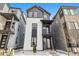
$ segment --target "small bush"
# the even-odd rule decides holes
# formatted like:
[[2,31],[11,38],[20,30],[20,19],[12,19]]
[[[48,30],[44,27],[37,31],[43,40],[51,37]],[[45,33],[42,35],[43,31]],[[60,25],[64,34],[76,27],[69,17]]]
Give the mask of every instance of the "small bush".
[[4,54],[4,50],[0,50],[0,56],[3,56]]
[[0,56],[13,56],[14,54],[14,50],[13,49],[9,49],[7,50],[0,50]]
[[36,46],[34,42],[33,43],[33,52],[36,53]]

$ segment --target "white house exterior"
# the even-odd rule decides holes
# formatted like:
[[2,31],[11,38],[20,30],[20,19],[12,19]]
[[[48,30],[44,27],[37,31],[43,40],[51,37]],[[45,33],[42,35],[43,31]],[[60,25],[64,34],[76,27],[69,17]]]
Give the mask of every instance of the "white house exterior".
[[26,32],[24,33],[27,33],[25,37],[24,46],[24,50],[33,50],[33,47],[31,47],[31,41],[32,29],[32,23],[37,23],[38,27],[37,25],[37,50],[42,50],[43,49],[42,46],[43,46],[42,41],[42,24],[40,20],[44,18],[27,18],[27,19],[26,23],[27,21],[26,28]]
[[[26,26],[25,28],[26,28],[25,34],[24,45],[23,51],[24,50],[33,50],[33,45],[32,47],[33,42],[34,42],[36,46],[36,50],[44,50],[44,46],[43,33],[43,24],[41,20],[46,20],[50,21],[50,15],[47,11],[42,8],[38,6],[34,6],[30,8],[27,10]],[[48,30],[46,30],[45,34],[47,34]],[[51,44],[46,44],[49,45]],[[49,43],[49,42],[48,41],[48,43]]]
[[[12,48],[16,48],[16,49],[23,48],[23,44],[24,44],[24,36],[25,36],[25,24],[26,24],[26,22],[24,16],[20,8],[11,8],[10,13],[12,11],[12,13],[14,13],[17,17],[19,21],[15,21],[15,35],[13,34],[13,38],[12,38],[12,36],[11,36],[11,39],[10,39],[8,45],[11,48],[12,47]],[[13,42],[13,44],[11,43],[11,41]],[[12,44],[10,45],[10,43]],[[13,38],[14,38],[14,39]],[[11,40],[12,39],[12,40]]]

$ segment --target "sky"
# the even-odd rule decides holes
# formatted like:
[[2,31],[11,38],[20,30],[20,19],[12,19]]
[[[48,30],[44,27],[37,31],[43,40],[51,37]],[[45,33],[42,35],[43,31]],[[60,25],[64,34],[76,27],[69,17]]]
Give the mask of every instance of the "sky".
[[44,9],[48,11],[50,13],[51,13],[52,16],[54,16],[60,7],[61,6],[79,6],[79,3],[11,3],[10,6],[12,7],[21,8],[24,13],[26,13],[27,9],[28,9],[33,6],[35,5],[40,6]]

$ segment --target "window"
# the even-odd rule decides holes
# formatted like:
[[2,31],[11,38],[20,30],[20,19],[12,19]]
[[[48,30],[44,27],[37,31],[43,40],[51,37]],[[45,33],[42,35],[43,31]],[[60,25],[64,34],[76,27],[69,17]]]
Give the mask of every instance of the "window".
[[6,22],[5,29],[5,30],[9,30],[10,28],[11,22]]
[[73,15],[75,14],[75,11],[71,9],[70,11],[72,16]]
[[74,9],[64,9],[64,14],[69,15],[75,15],[76,14],[76,10]]
[[32,17],[32,12],[29,12],[29,17]]
[[32,12],[34,13],[34,17],[37,17],[37,12]]
[[66,14],[68,14],[68,10],[66,9],[64,9],[64,14],[68,15]]
[[79,29],[79,26],[77,22],[68,22],[68,28],[71,29]]
[[37,23],[32,23],[32,34],[31,45],[32,46],[35,44],[37,47]]
[[37,17],[37,11],[32,11],[34,12],[29,12],[29,17]]
[[75,29],[75,25],[74,22],[68,22],[67,25],[68,23],[68,28],[71,29]]

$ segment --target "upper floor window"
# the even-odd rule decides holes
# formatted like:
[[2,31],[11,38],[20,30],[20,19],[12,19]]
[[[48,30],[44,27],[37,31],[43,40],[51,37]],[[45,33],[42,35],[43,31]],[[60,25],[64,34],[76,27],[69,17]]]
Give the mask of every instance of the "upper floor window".
[[75,29],[75,27],[74,22],[68,22],[68,28],[71,29]]
[[32,11],[34,12],[29,12],[29,17],[37,17],[37,11]]
[[79,29],[79,24],[76,22],[68,22],[67,25],[68,23],[68,28],[71,29]]
[[74,9],[64,9],[64,14],[69,15],[75,15],[76,14],[76,10]]
[[11,22],[8,21],[7,23],[6,21],[5,30],[9,30],[10,28]]
[[48,16],[46,15],[44,15],[44,19],[48,19]]

